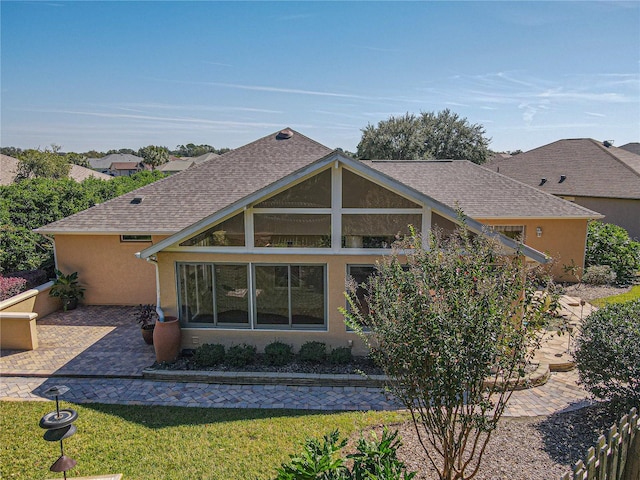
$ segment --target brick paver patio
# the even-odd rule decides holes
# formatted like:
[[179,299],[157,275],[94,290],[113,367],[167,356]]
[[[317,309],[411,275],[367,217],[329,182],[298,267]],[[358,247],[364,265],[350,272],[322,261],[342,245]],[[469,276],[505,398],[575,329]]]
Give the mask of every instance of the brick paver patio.
[[[142,379],[142,370],[152,364],[155,357],[153,347],[144,344],[133,316],[136,307],[98,306],[82,306],[71,312],[57,312],[37,322],[40,348],[33,351],[2,351],[0,355],[0,400],[44,400],[43,392],[54,385],[64,384],[72,388],[65,396],[66,401],[81,403],[107,403],[240,408],[278,408],[336,410],[386,410],[400,408],[398,404],[378,388],[269,385],[225,385],[185,382],[162,382]],[[578,373],[574,372],[554,373],[546,385],[514,393],[504,414],[510,416],[537,416],[578,409],[588,404],[587,395],[576,383]]]

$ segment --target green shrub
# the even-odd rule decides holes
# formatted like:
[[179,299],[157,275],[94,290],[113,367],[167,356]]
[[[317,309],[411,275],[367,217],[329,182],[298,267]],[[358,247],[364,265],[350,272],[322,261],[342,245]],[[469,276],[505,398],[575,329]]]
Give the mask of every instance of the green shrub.
[[380,441],[376,438],[371,441],[360,439],[356,447],[356,453],[347,455],[346,459],[353,460],[353,466],[351,470],[346,466],[345,457],[340,455],[341,450],[347,445],[347,440],[338,438],[340,433],[336,430],[323,437],[323,443],[315,439],[306,439],[304,450],[299,456],[291,455],[289,463],[283,463],[277,471],[278,475],[275,480],[309,480],[313,479],[336,480],[363,480],[367,479],[404,480],[409,480],[416,476],[415,472],[407,473],[405,464],[397,459],[397,450],[401,444],[397,437],[397,431],[391,434],[385,429]]
[[582,278],[582,282],[587,284],[594,285],[610,285],[614,283],[616,279],[616,274],[609,265],[594,265],[593,266],[587,267],[584,274]]
[[203,367],[209,367],[217,365],[221,363],[225,360],[225,347],[221,344],[204,344],[197,348],[194,354],[194,362]]
[[236,345],[229,348],[226,355],[226,361],[230,366],[235,367],[243,367],[253,362],[255,358],[256,352],[256,347],[251,345],[242,344],[240,345]]
[[326,344],[322,342],[313,341],[309,341],[302,345],[299,352],[299,356],[300,360],[309,362],[314,363],[321,363],[325,361],[326,357]]
[[617,410],[623,410],[640,404],[640,299],[620,304],[610,304],[588,316],[584,321],[577,341],[575,357],[581,383],[595,398],[603,400],[611,400],[612,406]]
[[265,347],[265,362],[269,365],[280,366],[285,365],[290,362],[293,356],[293,351],[292,346],[278,341],[276,341],[269,344]]
[[627,284],[631,282],[640,267],[640,242],[632,241],[625,229],[616,225],[594,221],[589,223],[587,240],[585,266],[602,265],[609,265],[616,274],[616,281],[620,284]]
[[351,348],[347,347],[339,347],[334,349],[330,352],[329,359],[329,363],[336,365],[342,365],[351,363],[353,360],[353,356],[351,350]]

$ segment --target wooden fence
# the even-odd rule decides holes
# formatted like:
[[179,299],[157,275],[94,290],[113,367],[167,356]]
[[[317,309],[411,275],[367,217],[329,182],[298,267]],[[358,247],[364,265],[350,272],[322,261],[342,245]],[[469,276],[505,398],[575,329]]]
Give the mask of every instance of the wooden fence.
[[610,428],[608,436],[600,436],[595,447],[589,447],[585,460],[579,460],[571,472],[564,475],[560,480],[640,480],[640,428],[637,410],[633,408],[629,413],[623,416],[619,422]]

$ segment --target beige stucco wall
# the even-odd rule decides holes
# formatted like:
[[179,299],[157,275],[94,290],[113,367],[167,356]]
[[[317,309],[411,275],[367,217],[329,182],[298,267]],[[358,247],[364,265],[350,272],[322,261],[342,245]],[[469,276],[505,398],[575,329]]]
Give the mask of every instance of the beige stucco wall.
[[620,199],[587,197],[571,197],[575,203],[605,215],[603,222],[610,223],[620,226],[627,230],[632,238],[640,241],[640,199]]
[[[525,244],[552,257],[551,272],[557,281],[576,281],[577,279],[564,271],[564,267],[573,263],[580,267],[584,266],[587,226],[587,219],[550,219],[531,220],[513,219],[509,220],[477,219],[481,222],[490,225],[525,225]],[[537,237],[536,230],[539,226],[543,229],[541,237]]]
[[22,312],[37,313],[39,319],[61,308],[61,302],[59,298],[51,297],[48,294],[54,282],[47,282],[47,283],[26,291],[20,294],[10,298],[4,301],[0,302],[0,312]]
[[315,340],[324,342],[332,347],[349,346],[349,341],[353,342],[353,354],[364,355],[367,351],[357,335],[346,330],[343,316],[337,308],[347,306],[344,294],[345,288],[346,266],[350,264],[359,265],[374,264],[378,256],[348,255],[338,255],[331,256],[311,255],[236,255],[181,253],[169,253],[165,252],[158,255],[163,310],[168,315],[177,315],[177,287],[175,277],[175,262],[290,263],[315,264],[325,264],[327,269],[327,329],[322,331],[292,330],[236,330],[217,328],[183,328],[182,333],[183,348],[195,348],[202,343],[222,343],[228,345],[246,342],[257,346],[260,351],[268,344],[276,340],[292,344],[296,350],[305,342]]
[[66,274],[77,271],[80,283],[86,288],[83,303],[97,305],[136,305],[156,302],[155,272],[153,265],[134,257],[135,253],[166,237],[152,236],[152,242],[120,242],[120,235],[55,235],[56,260],[58,268]]

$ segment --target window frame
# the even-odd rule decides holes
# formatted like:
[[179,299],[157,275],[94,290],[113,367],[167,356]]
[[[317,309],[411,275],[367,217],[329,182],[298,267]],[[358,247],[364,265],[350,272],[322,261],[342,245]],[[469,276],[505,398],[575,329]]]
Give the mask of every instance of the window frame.
[[[213,262],[175,261],[175,283],[178,314],[182,328],[229,330],[290,331],[328,331],[329,306],[328,287],[328,263],[308,262]],[[287,267],[288,277],[288,287],[283,287],[273,284],[276,289],[287,289],[287,306],[289,314],[289,321],[287,325],[257,325],[257,293],[255,266],[282,267]],[[292,304],[292,289],[301,289],[300,285],[296,286],[291,286],[291,267],[299,267],[302,266],[322,267],[323,307],[323,324],[302,325],[293,323]],[[247,297],[248,323],[231,323],[218,321],[218,306],[216,302],[216,267],[225,265],[244,266],[247,270]],[[207,266],[211,268],[212,278],[212,308],[214,316],[214,323],[188,322],[182,317],[183,303],[183,295],[181,287],[181,266]]]
[[[251,262],[252,288],[253,288],[251,300],[253,301],[252,329],[263,331],[267,330],[290,331],[328,331],[328,268],[326,263],[303,263],[297,262],[293,263],[289,262],[281,263],[275,262]],[[323,310],[324,316],[322,324],[304,325],[294,325],[293,321],[292,304],[292,290],[302,288],[299,286],[292,286],[291,267],[301,267],[303,266],[322,267],[323,271]],[[274,288],[278,290],[287,289],[288,325],[267,324],[259,325],[258,320],[257,290],[259,289],[257,283],[257,277],[255,271],[255,267],[286,267],[287,267],[288,276],[287,281],[287,287],[283,287],[276,284],[274,278]]]

